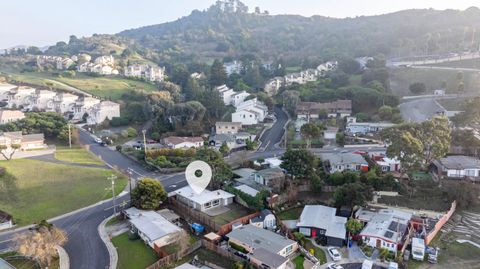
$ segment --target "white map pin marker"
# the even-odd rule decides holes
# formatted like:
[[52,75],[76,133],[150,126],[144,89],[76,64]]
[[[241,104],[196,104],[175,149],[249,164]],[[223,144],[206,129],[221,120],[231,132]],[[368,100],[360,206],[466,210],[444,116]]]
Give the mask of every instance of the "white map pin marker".
[[[186,179],[189,185],[195,193],[200,194],[203,192],[210,182],[212,177],[212,170],[210,166],[206,162],[200,161],[194,161],[188,165],[185,172]],[[201,175],[198,174],[201,172]]]

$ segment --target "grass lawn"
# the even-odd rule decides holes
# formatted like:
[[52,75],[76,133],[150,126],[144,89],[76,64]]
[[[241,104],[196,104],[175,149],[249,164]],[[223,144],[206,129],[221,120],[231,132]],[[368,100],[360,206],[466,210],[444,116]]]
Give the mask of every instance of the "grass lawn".
[[305,247],[306,250],[309,251],[312,249],[314,250],[314,256],[319,260],[320,264],[324,264],[327,262],[326,253],[321,249],[313,245],[313,244],[310,240],[306,240]]
[[113,173],[117,175],[116,186],[116,192],[119,193],[123,190],[127,183],[127,178],[111,170],[98,168],[90,168],[50,163],[35,160],[23,159],[7,161],[0,161],[0,167],[5,167],[7,172],[16,177],[16,187],[12,193],[15,199],[4,200],[0,199],[0,208],[12,215],[19,226],[30,224],[41,220],[50,218],[87,206],[104,199],[111,197],[111,191],[105,189],[111,186],[110,181],[106,178]]
[[89,164],[104,165],[104,163],[100,160],[93,154],[82,147],[74,146],[71,149],[67,147],[59,147],[57,146],[55,154],[55,158],[59,160],[68,162],[84,164]]
[[[7,262],[15,267],[15,268],[20,269],[35,269],[39,268],[37,264],[33,261],[28,259],[20,259],[16,260],[11,260]],[[52,264],[48,267],[51,269],[58,269],[59,267],[59,262],[58,258],[55,258],[52,262]],[[0,254],[0,258],[1,258],[5,259],[6,257],[18,255],[17,254],[16,252],[5,252],[7,253],[2,253]]]
[[480,257],[480,249],[474,246],[469,243],[464,243],[452,242],[441,249],[438,257],[440,265],[441,264],[446,262],[451,263],[454,261],[461,261],[474,259]]
[[254,212],[238,204],[234,203],[232,204],[227,207],[231,209],[227,212],[213,217],[215,222],[216,222],[221,225],[223,225],[242,217],[250,214]]
[[303,207],[294,207],[296,208],[292,208],[279,213],[277,215],[280,220],[295,220],[299,219],[300,216],[302,211],[303,211]]
[[128,232],[120,235],[113,238],[112,241],[117,250],[119,259],[118,262],[117,269],[143,269],[154,263],[159,259],[156,253],[140,239],[134,240],[130,240],[128,236]]
[[112,218],[108,221],[107,222],[105,225],[107,226],[111,226],[121,222],[123,221],[117,217],[114,217]]
[[82,75],[78,75],[74,78],[66,78],[68,77],[54,78],[54,79],[64,83],[71,86],[75,87],[97,96],[108,98],[115,100],[120,99],[123,94],[131,90],[138,89],[144,90],[148,92],[156,91],[156,86],[152,84],[145,82],[133,80],[117,77],[94,77]]
[[293,259],[293,263],[295,264],[295,269],[302,269],[304,268],[303,264],[305,259],[303,255],[299,255]]

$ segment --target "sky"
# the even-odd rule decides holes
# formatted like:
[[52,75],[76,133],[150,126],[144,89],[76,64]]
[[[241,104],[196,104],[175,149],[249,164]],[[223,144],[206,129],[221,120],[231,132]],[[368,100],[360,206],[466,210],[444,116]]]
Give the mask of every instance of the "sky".
[[[79,1],[61,0],[0,0],[0,48],[7,48],[19,45],[34,45],[39,47],[54,44],[58,41],[67,41],[69,36],[73,34],[78,37],[89,36],[95,33],[102,34],[113,34],[124,30],[171,21],[190,14],[193,9],[204,10],[213,4],[216,0],[83,0]],[[480,0],[404,0],[400,1],[390,0],[242,0],[252,10],[258,5],[262,10],[267,10],[272,14],[296,14],[305,16],[320,15],[341,18],[365,15],[376,15],[414,8],[455,9],[465,9],[472,6],[480,6]]]

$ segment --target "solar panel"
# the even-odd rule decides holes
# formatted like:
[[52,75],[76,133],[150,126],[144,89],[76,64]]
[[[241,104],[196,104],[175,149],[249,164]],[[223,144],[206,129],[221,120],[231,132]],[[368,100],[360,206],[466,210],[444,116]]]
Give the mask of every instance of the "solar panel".
[[393,236],[393,232],[389,231],[386,231],[384,236],[387,238],[390,238],[390,240]]

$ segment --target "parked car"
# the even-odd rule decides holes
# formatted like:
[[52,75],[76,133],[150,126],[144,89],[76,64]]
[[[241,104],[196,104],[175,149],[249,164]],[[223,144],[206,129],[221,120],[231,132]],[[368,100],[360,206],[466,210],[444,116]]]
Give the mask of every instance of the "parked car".
[[333,260],[334,261],[340,261],[341,259],[342,258],[340,253],[337,248],[333,247],[329,247],[328,249],[327,247],[327,251],[329,255]]
[[103,142],[100,138],[96,137],[95,136],[94,140],[97,144],[101,144]]
[[327,267],[327,269],[343,269],[343,268],[342,266],[335,263],[330,263]]

